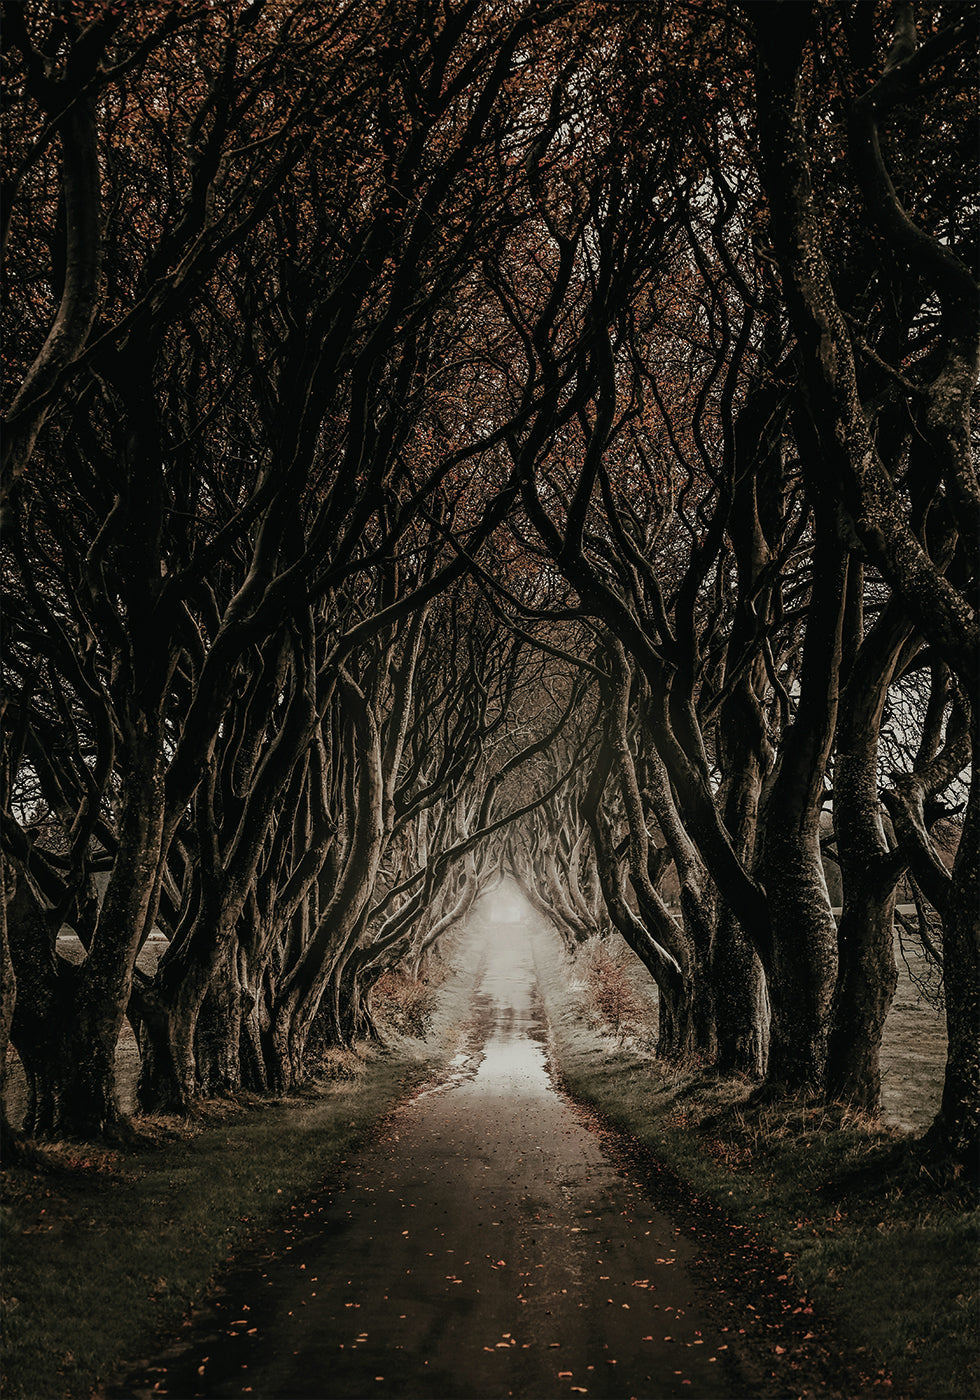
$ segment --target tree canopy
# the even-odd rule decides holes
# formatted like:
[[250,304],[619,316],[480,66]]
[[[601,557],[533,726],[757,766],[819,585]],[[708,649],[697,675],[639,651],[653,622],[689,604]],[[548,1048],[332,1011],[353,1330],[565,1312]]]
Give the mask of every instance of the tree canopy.
[[[201,1093],[286,1090],[315,1072],[315,1048],[373,1034],[371,988],[394,966],[422,975],[431,951],[501,872],[513,875],[572,945],[618,930],[660,992],[660,1053],[878,1110],[880,1036],[895,984],[893,921],[900,881],[943,982],[950,1056],[932,1147],[962,1165],[976,1152],[978,1061],[977,476],[972,410],[980,355],[974,186],[976,17],[967,6],[911,0],[374,0],[323,7],[312,0],[191,0],[131,7],[90,0],[7,5],[5,215],[3,1022],[29,1078],[29,1133],[118,1134],[113,1055],[127,1016],[140,1042],[142,1108],[187,1110]],[[57,952],[66,926],[85,946],[78,966]],[[152,933],[167,945],[153,972],[137,962]]]

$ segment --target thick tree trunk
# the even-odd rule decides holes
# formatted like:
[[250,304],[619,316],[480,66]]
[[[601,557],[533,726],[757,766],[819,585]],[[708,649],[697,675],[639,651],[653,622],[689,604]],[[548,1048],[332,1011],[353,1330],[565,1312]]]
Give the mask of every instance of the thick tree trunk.
[[683,987],[676,991],[658,989],[658,1030],[657,1053],[658,1058],[668,1063],[680,1064],[690,1060],[698,1050],[693,998],[688,988]]
[[826,1074],[827,1096],[875,1116],[880,1108],[880,1052],[885,1022],[898,981],[893,947],[895,880],[880,881],[871,876],[862,881],[852,879],[838,930],[839,965],[828,1038]]
[[50,911],[45,911],[23,872],[18,872],[6,912],[12,971],[16,976],[16,1000],[10,997],[11,1040],[20,1058],[26,1079],[28,1100],[20,1127],[30,1137],[53,1136],[58,1125],[63,1073],[66,1056],[64,1033],[74,994],[76,969],[56,955],[56,932]]
[[772,1014],[767,1082],[793,1090],[822,1091],[825,1079],[828,1022],[837,966],[837,932],[823,870],[816,831],[785,826],[785,816],[778,810],[771,821],[778,830],[767,831],[761,876],[769,897],[775,947],[768,982]]
[[255,971],[251,960],[240,949],[239,956],[239,975],[243,1002],[240,1045],[241,1088],[246,1092],[265,1093],[269,1088],[266,1060],[266,1044],[269,1021],[266,997],[266,974],[264,966]]
[[819,1093],[824,1090],[828,1023],[837,965],[837,930],[825,877],[820,846],[820,824],[826,768],[835,732],[847,562],[825,519],[819,516],[813,580],[804,647],[800,698],[794,722],[784,735],[779,759],[765,800],[758,874],[767,894],[772,935],[771,963],[765,965],[772,1014],[767,1078],[773,1085]]
[[902,648],[912,629],[894,608],[886,611],[860,647],[841,700],[834,774],[834,819],[842,878],[843,906],[838,932],[838,969],[828,1041],[826,1088],[829,1097],[876,1115],[880,1104],[880,1050],[886,1018],[897,986],[893,923],[895,890],[903,862],[888,849],[882,822],[878,782],[879,733],[888,689]]
[[209,989],[213,970],[211,957],[194,957],[193,934],[189,943],[178,950],[176,955],[165,954],[158,967],[155,980],[142,994],[145,1006],[141,1037],[142,1062],[137,1094],[139,1106],[145,1112],[188,1113],[199,1090],[196,1054],[196,1034],[200,1013]]
[[276,1094],[288,1094],[303,1081],[305,1074],[304,1060],[310,1023],[302,1018],[299,993],[294,989],[290,994],[278,996],[273,1009],[267,1041],[267,1063],[270,1089]]
[[768,1061],[769,1039],[769,1018],[765,976],[761,962],[751,943],[746,939],[738,921],[729,909],[725,908],[720,912],[712,948],[711,972],[717,1033],[717,1069],[723,1075],[745,1075],[751,1078],[762,1078]]
[[241,1089],[241,1042],[243,1027],[243,998],[237,970],[237,950],[233,945],[219,961],[211,976],[196,1024],[194,1042],[198,1090],[208,1097],[236,1093]]
[[178,1045],[181,1041],[186,1044],[192,1043],[194,1030],[185,1028],[183,1036],[176,1035],[174,1007],[161,1004],[154,988],[150,987],[140,994],[140,1026],[139,1030],[140,1068],[136,1093],[137,1106],[143,1113],[185,1113],[189,1104],[184,1087],[185,1075],[177,1070],[180,1059]]
[[119,813],[120,841],[92,946],[78,973],[78,989],[66,1030],[66,1055],[58,1125],[64,1136],[91,1139],[117,1136],[123,1125],[116,1094],[115,1053],[130,997],[135,961],[153,905],[160,864],[164,814],[163,749],[156,734],[146,733],[131,760]]

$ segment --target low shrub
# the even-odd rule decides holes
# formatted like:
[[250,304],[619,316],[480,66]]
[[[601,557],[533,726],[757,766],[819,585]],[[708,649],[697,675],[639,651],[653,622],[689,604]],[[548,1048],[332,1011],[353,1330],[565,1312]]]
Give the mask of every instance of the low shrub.
[[585,975],[584,1009],[591,1026],[620,1038],[650,1030],[652,1007],[637,991],[629,975],[637,960],[626,948],[613,952],[605,941],[594,938],[584,945],[580,956]]
[[379,978],[372,991],[371,1004],[373,1016],[381,1029],[388,1028],[398,1033],[424,1039],[430,1030],[436,1000],[435,989],[430,978],[416,978],[401,970],[388,970]]

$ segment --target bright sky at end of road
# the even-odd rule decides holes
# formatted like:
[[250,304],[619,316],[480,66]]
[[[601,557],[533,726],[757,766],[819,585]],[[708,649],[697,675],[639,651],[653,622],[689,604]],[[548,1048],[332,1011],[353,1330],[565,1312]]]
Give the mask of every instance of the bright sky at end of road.
[[515,882],[508,878],[503,878],[497,885],[478,900],[474,911],[476,916],[489,922],[502,923],[516,923],[536,917],[535,912]]

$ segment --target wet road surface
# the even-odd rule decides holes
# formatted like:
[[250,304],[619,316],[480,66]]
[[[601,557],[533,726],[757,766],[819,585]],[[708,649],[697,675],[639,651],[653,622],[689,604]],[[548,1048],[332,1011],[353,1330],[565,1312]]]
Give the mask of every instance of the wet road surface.
[[709,1400],[734,1393],[726,1375],[727,1339],[700,1304],[691,1272],[695,1247],[622,1168],[606,1158],[599,1135],[550,1082],[532,948],[518,925],[494,925],[474,997],[472,1034],[446,1080],[397,1110],[380,1140],[348,1161],[348,1178],[309,1206],[316,1228],[248,1274],[231,1276],[211,1306],[212,1337],[204,1352],[189,1338],[181,1354],[119,1395],[255,1396],[265,1400],[339,1400],[343,1397],[481,1397],[699,1397]]

